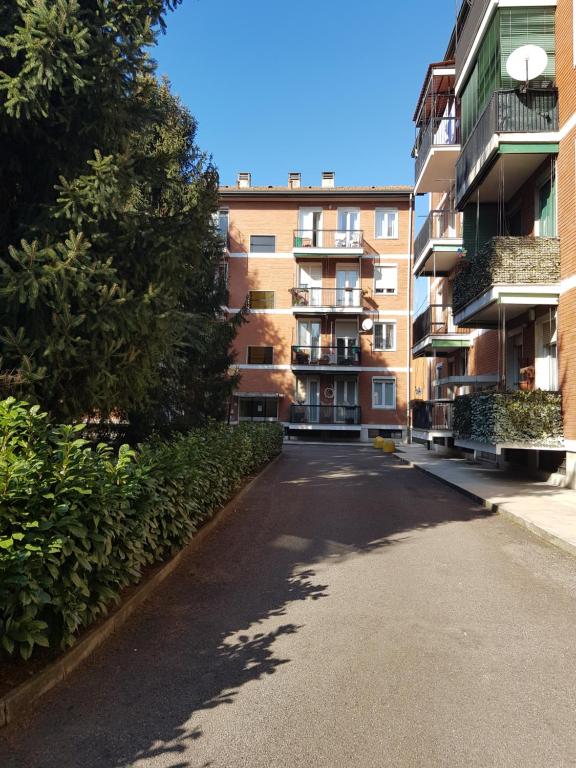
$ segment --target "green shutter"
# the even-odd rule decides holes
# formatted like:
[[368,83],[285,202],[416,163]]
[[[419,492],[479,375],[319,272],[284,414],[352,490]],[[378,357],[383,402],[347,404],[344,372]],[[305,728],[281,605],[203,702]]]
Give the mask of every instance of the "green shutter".
[[477,244],[479,249],[489,240],[498,234],[498,206],[495,204],[481,204],[479,208],[479,216],[476,204],[471,203],[465,206],[463,213],[463,247],[465,250],[468,258],[472,258],[477,250]]
[[540,223],[539,234],[543,237],[552,237],[556,236],[556,183],[550,179],[539,188],[538,196],[539,202],[539,215]]
[[532,83],[543,83],[547,81],[554,81],[556,72],[555,51],[555,8],[551,7],[502,8],[499,12],[500,20],[501,59],[500,65],[501,71],[501,88],[516,88],[519,84],[509,77],[506,70],[506,65],[509,55],[519,47],[530,44],[542,47],[548,55],[548,64],[544,73]]

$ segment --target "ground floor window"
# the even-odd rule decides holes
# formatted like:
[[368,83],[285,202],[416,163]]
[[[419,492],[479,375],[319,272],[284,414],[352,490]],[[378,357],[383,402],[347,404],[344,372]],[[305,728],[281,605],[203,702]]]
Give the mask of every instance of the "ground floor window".
[[240,421],[271,420],[278,420],[278,400],[275,398],[239,398],[239,417]]
[[372,383],[372,403],[374,408],[391,409],[396,409],[396,382],[394,378],[373,378]]

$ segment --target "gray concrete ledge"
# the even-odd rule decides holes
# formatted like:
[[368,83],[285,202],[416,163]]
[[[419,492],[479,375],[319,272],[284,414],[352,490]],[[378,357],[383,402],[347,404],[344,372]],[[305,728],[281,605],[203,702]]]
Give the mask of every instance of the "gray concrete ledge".
[[496,512],[521,525],[549,543],[571,554],[576,556],[576,491],[551,485],[542,481],[532,480],[501,469],[491,468],[459,458],[447,458],[416,445],[405,445],[394,455],[402,461],[462,493],[492,512]]
[[72,672],[129,619],[130,615],[142,605],[165,579],[173,572],[187,555],[200,545],[207,536],[236,509],[238,503],[251,486],[279,460],[281,453],[266,465],[261,471],[242,487],[233,498],[200,528],[188,544],[169,560],[159,567],[157,571],[143,583],[135,587],[131,595],[106,617],[99,626],[86,632],[68,651],[29,680],[10,691],[0,699],[0,728],[15,720],[19,713],[29,708],[36,700],[63,680]]

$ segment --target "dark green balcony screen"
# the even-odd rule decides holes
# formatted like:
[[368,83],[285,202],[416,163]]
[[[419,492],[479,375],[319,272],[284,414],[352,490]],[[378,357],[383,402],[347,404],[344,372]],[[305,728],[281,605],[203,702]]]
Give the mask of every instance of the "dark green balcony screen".
[[462,142],[465,143],[495,90],[516,88],[519,84],[508,76],[506,69],[506,63],[511,52],[524,45],[533,44],[544,48],[548,55],[548,65],[546,71],[538,78],[531,82],[532,87],[555,82],[555,8],[535,7],[532,8],[510,8],[497,11],[486,32],[478,52],[477,58],[462,95],[461,106],[462,132]]

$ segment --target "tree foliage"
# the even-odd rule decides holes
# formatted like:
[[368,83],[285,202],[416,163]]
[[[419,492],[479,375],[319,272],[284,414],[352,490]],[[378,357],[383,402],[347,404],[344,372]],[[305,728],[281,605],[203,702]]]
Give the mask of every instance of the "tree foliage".
[[5,0],[0,11],[0,149],[3,167],[0,179],[0,366],[17,393],[37,402],[65,421],[88,415],[130,414],[142,432],[155,426],[157,408],[169,423],[176,413],[182,423],[191,423],[216,414],[234,382],[228,377],[229,343],[241,318],[227,320],[220,309],[226,302],[225,286],[217,276],[222,247],[211,220],[218,204],[218,175],[210,160],[196,148],[196,121],[171,93],[167,82],[158,83],[148,51],[165,23],[165,14],[180,2],[172,0]]

